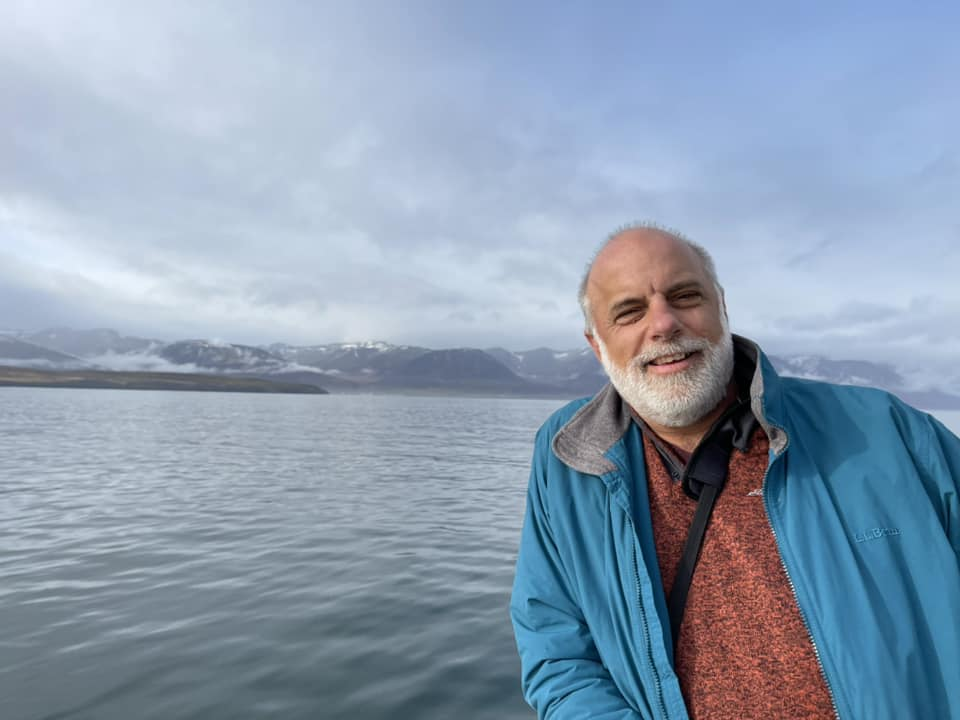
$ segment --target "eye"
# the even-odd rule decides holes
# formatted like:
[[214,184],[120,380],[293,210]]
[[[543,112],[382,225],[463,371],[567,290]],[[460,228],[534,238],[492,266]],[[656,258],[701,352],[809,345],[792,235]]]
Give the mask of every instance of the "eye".
[[643,310],[640,308],[628,308],[618,313],[614,319],[617,324],[627,324],[639,320],[643,315]]
[[679,293],[672,298],[672,302],[675,304],[684,305],[692,305],[700,301],[703,295],[699,291],[693,290],[687,290]]

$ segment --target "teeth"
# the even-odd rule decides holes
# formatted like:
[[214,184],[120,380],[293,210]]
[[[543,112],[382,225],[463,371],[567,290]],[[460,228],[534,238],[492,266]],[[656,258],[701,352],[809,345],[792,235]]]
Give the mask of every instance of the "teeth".
[[689,354],[683,353],[674,355],[661,357],[653,361],[652,360],[652,364],[657,365],[667,364],[677,362],[686,358]]

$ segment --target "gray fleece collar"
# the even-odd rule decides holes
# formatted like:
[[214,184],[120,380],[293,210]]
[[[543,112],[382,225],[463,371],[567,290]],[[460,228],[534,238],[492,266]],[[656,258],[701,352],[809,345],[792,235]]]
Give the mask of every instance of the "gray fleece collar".
[[[630,409],[609,382],[597,395],[577,411],[555,435],[552,444],[553,451],[559,459],[572,468],[586,474],[601,475],[615,470],[617,466],[606,457],[607,452],[624,436],[632,421]],[[786,434],[779,428],[770,424],[764,413],[764,384],[760,349],[755,343],[745,338],[733,335],[735,346],[746,353],[755,363],[755,369],[750,386],[751,409],[770,440],[771,449],[778,455],[785,449],[787,442]]]

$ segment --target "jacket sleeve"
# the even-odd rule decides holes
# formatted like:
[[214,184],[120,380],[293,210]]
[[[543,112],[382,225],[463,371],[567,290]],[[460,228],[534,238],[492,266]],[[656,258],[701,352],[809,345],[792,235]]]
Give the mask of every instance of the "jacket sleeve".
[[541,429],[533,461],[511,605],[511,615],[521,662],[523,695],[542,720],[569,720],[587,718],[594,720],[640,720],[640,716],[623,698],[602,662],[588,627],[578,605],[572,583],[557,548],[546,503],[546,457],[550,452]]

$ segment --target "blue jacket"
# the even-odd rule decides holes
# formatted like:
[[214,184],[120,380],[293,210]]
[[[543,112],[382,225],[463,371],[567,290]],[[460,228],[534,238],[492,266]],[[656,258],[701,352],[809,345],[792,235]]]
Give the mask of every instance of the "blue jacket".
[[[960,440],[934,419],[882,391],[778,377],[756,345],[737,337],[736,342],[758,360],[750,391],[753,411],[770,440],[769,462],[763,486],[764,506],[785,568],[841,720],[960,719]],[[688,718],[674,668],[668,620],[649,516],[641,434],[618,395],[609,385],[591,400],[579,400],[554,413],[537,435],[511,606],[526,698],[542,718],[610,720]],[[633,507],[641,509],[634,524]]]

